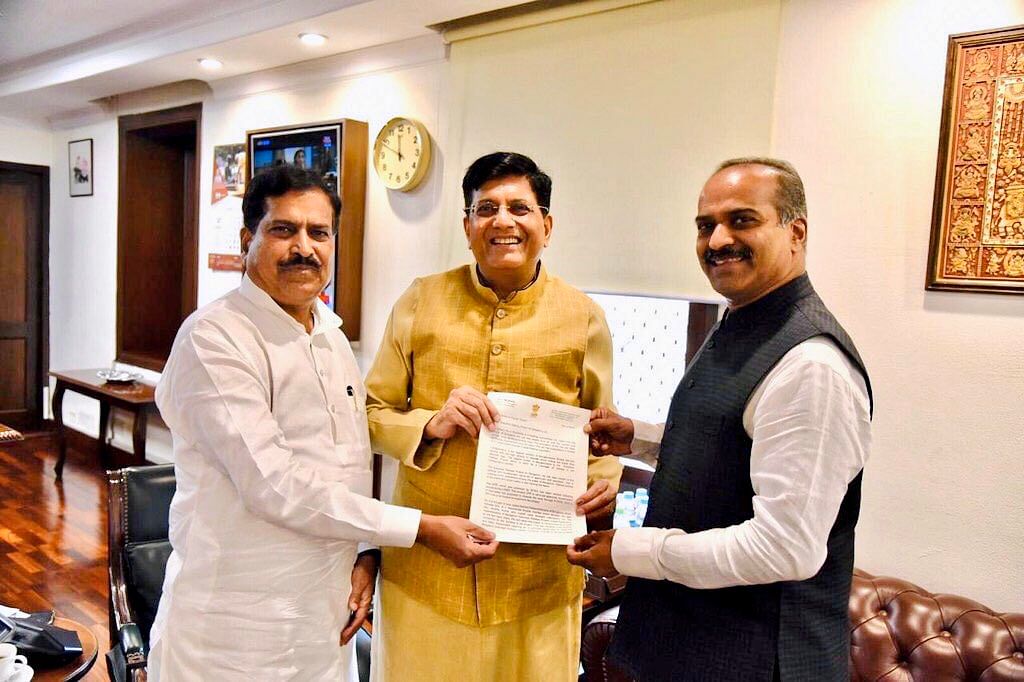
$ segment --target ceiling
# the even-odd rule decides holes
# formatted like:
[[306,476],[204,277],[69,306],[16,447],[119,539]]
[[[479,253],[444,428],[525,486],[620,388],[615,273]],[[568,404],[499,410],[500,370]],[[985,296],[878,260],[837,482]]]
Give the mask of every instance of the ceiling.
[[[99,108],[95,100],[175,82],[193,80],[209,81],[435,33],[430,26],[526,3],[521,0],[215,0],[160,0],[154,3],[137,0],[0,0],[0,117],[45,124]],[[321,47],[307,47],[296,38],[301,31],[325,34],[329,40]],[[224,63],[216,72],[203,69],[197,62],[201,57],[214,57]]]

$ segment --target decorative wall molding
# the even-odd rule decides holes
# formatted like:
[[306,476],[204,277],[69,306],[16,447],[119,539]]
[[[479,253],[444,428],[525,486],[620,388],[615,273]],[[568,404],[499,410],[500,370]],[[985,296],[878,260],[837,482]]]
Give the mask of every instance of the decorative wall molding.
[[538,0],[525,4],[470,16],[429,27],[442,34],[446,43],[451,43],[524,28],[645,4],[657,0],[587,0],[583,2],[576,0]]

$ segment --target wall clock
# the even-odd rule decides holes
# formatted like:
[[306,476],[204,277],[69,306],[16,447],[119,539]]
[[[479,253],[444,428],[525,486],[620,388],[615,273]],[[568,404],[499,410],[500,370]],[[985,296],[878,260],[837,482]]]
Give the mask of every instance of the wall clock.
[[425,176],[429,166],[431,151],[430,137],[425,127],[419,122],[403,117],[390,119],[382,128],[375,139],[373,150],[375,171],[384,185],[390,189],[408,192],[418,186]]

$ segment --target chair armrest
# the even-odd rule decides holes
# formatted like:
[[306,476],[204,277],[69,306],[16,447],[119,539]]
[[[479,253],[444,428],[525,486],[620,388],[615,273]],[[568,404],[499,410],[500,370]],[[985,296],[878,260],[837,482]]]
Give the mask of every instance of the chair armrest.
[[127,671],[131,671],[136,669],[145,668],[147,661],[145,650],[145,644],[140,630],[136,624],[130,622],[122,625],[118,631],[119,639],[119,646],[124,656]]

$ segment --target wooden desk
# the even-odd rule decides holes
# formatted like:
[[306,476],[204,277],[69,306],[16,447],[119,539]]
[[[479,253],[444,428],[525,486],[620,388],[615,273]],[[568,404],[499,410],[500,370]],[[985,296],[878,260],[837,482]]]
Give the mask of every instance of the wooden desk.
[[106,468],[108,464],[108,447],[106,437],[111,405],[134,413],[133,442],[133,453],[139,465],[145,463],[145,441],[148,405],[154,404],[154,386],[138,382],[127,384],[113,384],[105,382],[97,376],[97,369],[53,371],[49,374],[57,380],[52,400],[52,409],[57,428],[59,456],[55,467],[56,479],[61,479],[66,456],[66,436],[62,413],[62,404],[65,391],[69,390],[98,400],[100,404],[99,443],[102,465]]
[[56,617],[53,624],[61,628],[75,631],[78,635],[82,645],[82,653],[75,659],[59,667],[53,668],[37,668],[33,678],[33,682],[71,682],[80,680],[87,674],[94,664],[98,655],[98,643],[96,638],[90,630],[82,624],[66,618]]

